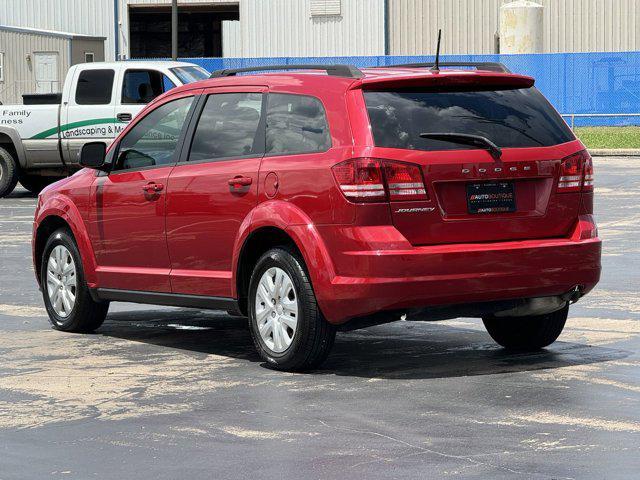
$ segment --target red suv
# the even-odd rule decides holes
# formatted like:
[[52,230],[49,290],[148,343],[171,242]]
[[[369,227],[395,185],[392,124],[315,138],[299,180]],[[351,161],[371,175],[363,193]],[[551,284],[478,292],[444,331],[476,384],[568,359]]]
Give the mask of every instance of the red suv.
[[[316,367],[327,357],[337,329],[351,329],[401,319],[434,320],[466,316],[482,318],[491,337],[506,348],[541,349],[556,340],[564,326],[570,304],[591,290],[599,280],[601,247],[593,217],[593,165],[585,148],[536,88],[532,78],[511,73],[498,64],[478,64],[476,68],[431,70],[420,66],[359,69],[342,65],[255,68],[215,72],[212,79],[177,88],[155,100],[129,124],[108,150],[104,142],[85,145],[79,162],[87,168],[47,188],[39,197],[34,226],[33,257],[46,308],[55,329],[78,332],[94,331],[103,323],[111,300],[224,310],[249,317],[249,326],[259,355],[276,369],[301,370]],[[249,70],[274,72],[242,76]]]

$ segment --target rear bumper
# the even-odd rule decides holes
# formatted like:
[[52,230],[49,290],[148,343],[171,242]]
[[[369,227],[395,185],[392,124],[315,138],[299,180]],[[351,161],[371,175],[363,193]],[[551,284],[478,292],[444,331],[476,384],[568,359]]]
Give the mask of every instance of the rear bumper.
[[461,244],[402,248],[406,243],[393,227],[376,227],[376,236],[386,233],[388,249],[377,243],[375,249],[339,249],[339,245],[352,247],[372,245],[370,233],[361,230],[373,227],[354,227],[321,232],[334,264],[335,274],[329,279],[314,286],[321,310],[330,323],[341,324],[355,317],[359,317],[385,310],[400,310],[413,308],[560,295],[579,285],[583,294],[588,292],[599,282],[601,267],[601,242],[598,238],[580,239],[584,224],[581,218],[571,238],[561,238],[476,244]]

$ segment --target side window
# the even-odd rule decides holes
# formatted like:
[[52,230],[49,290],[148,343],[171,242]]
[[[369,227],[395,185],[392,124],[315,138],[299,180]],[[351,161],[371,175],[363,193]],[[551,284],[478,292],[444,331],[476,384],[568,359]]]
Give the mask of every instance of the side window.
[[165,92],[172,89],[176,87],[176,86],[172,80],[170,79],[165,75],[163,75],[163,87]]
[[118,157],[114,170],[122,170],[164,165],[172,163],[178,140],[193,101],[193,97],[184,97],[164,104],[152,111],[133,127],[120,142]]
[[262,154],[263,146],[260,141],[259,128],[262,106],[262,93],[223,93],[209,95],[194,133],[189,157],[189,161],[213,160],[222,158],[237,157]]
[[108,69],[89,69],[81,72],[78,79],[75,99],[77,105],[107,105],[111,103],[114,79],[114,70]]
[[122,104],[147,104],[160,95],[172,87],[167,88],[165,77],[161,72],[154,70],[127,70],[124,75],[122,91]]
[[285,94],[269,94],[266,121],[266,154],[277,155],[323,152],[330,148],[331,144],[329,129],[324,108],[321,102],[316,98],[308,96]]

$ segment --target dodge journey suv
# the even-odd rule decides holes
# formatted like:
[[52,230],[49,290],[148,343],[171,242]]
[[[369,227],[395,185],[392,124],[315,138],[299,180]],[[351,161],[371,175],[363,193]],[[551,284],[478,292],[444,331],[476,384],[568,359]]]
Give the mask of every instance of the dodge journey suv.
[[593,169],[591,156],[527,76],[513,74],[498,63],[435,71],[420,65],[359,69],[344,65],[270,67],[216,71],[211,79],[170,90],[147,106],[109,147],[99,141],[85,145],[78,160],[85,169],[47,188],[40,196],[34,222],[33,259],[52,327],[69,332],[91,332],[102,325],[111,301],[218,309],[246,317],[258,353],[273,368],[297,371],[318,367],[327,357],[337,332],[397,320],[438,320],[462,316],[482,318],[491,338],[508,349],[540,349],[555,341],[563,329],[570,305],[591,290],[599,280],[601,246],[593,216]]

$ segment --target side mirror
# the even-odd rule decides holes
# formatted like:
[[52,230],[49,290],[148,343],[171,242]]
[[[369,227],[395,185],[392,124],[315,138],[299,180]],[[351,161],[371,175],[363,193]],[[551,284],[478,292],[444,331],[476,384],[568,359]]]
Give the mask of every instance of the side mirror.
[[80,152],[79,159],[79,164],[84,167],[100,170],[104,169],[105,163],[107,145],[103,142],[90,142],[85,144],[84,144]]

